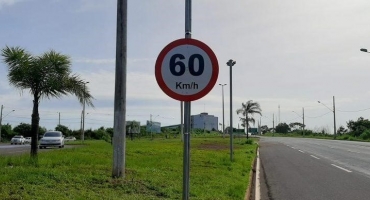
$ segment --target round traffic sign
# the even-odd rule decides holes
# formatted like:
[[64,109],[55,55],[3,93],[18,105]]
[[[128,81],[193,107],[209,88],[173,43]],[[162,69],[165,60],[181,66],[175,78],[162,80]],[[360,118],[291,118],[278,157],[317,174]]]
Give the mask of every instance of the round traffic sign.
[[208,94],[214,86],[218,78],[219,68],[217,59],[214,53],[207,45],[200,41],[194,39],[187,38],[176,40],[168,44],[160,53],[156,61],[155,68],[155,74],[157,82],[163,91],[172,98],[181,101],[193,101],[201,98]]

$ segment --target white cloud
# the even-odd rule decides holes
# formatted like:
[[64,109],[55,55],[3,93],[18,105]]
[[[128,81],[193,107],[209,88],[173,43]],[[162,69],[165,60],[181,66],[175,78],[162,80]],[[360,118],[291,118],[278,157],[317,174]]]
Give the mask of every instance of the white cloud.
[[25,0],[0,0],[0,9],[1,9],[6,6],[11,6],[19,2],[23,1]]

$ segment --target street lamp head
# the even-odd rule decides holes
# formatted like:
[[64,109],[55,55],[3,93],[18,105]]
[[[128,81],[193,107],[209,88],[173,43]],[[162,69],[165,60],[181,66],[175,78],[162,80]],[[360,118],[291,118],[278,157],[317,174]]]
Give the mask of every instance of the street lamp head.
[[368,50],[364,48],[361,48],[360,51],[364,52],[368,52]]
[[318,103],[321,103],[319,100]]
[[233,61],[231,58],[226,64],[231,67],[236,64],[236,61]]

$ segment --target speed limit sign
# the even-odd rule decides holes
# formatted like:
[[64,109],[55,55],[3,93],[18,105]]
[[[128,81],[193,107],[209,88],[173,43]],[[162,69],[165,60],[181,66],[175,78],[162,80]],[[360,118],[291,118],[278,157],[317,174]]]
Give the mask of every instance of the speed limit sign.
[[193,101],[201,98],[208,94],[214,86],[218,78],[219,68],[217,59],[214,53],[207,45],[200,41],[194,39],[187,38],[176,40],[168,44],[160,53],[156,61],[155,68],[155,74],[157,82],[163,91],[172,98],[181,101]]

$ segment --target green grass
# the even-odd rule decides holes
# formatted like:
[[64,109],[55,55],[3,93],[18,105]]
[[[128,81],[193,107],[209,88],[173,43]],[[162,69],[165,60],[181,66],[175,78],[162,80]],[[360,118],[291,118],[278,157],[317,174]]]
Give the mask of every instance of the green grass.
[[[183,144],[179,138],[173,139],[161,139],[157,138],[153,140],[143,139],[127,140],[126,165],[126,179],[111,179],[112,167],[112,157],[113,147],[105,141],[86,141],[82,147],[77,146],[70,149],[58,149],[51,151],[39,153],[37,167],[30,162],[29,155],[7,156],[0,156],[0,199],[129,199],[182,199]],[[192,137],[191,142],[190,191],[190,199],[243,199],[246,191],[252,162],[255,157],[256,143],[250,144],[244,140],[234,140],[234,162],[230,162],[229,147],[229,139]]]

